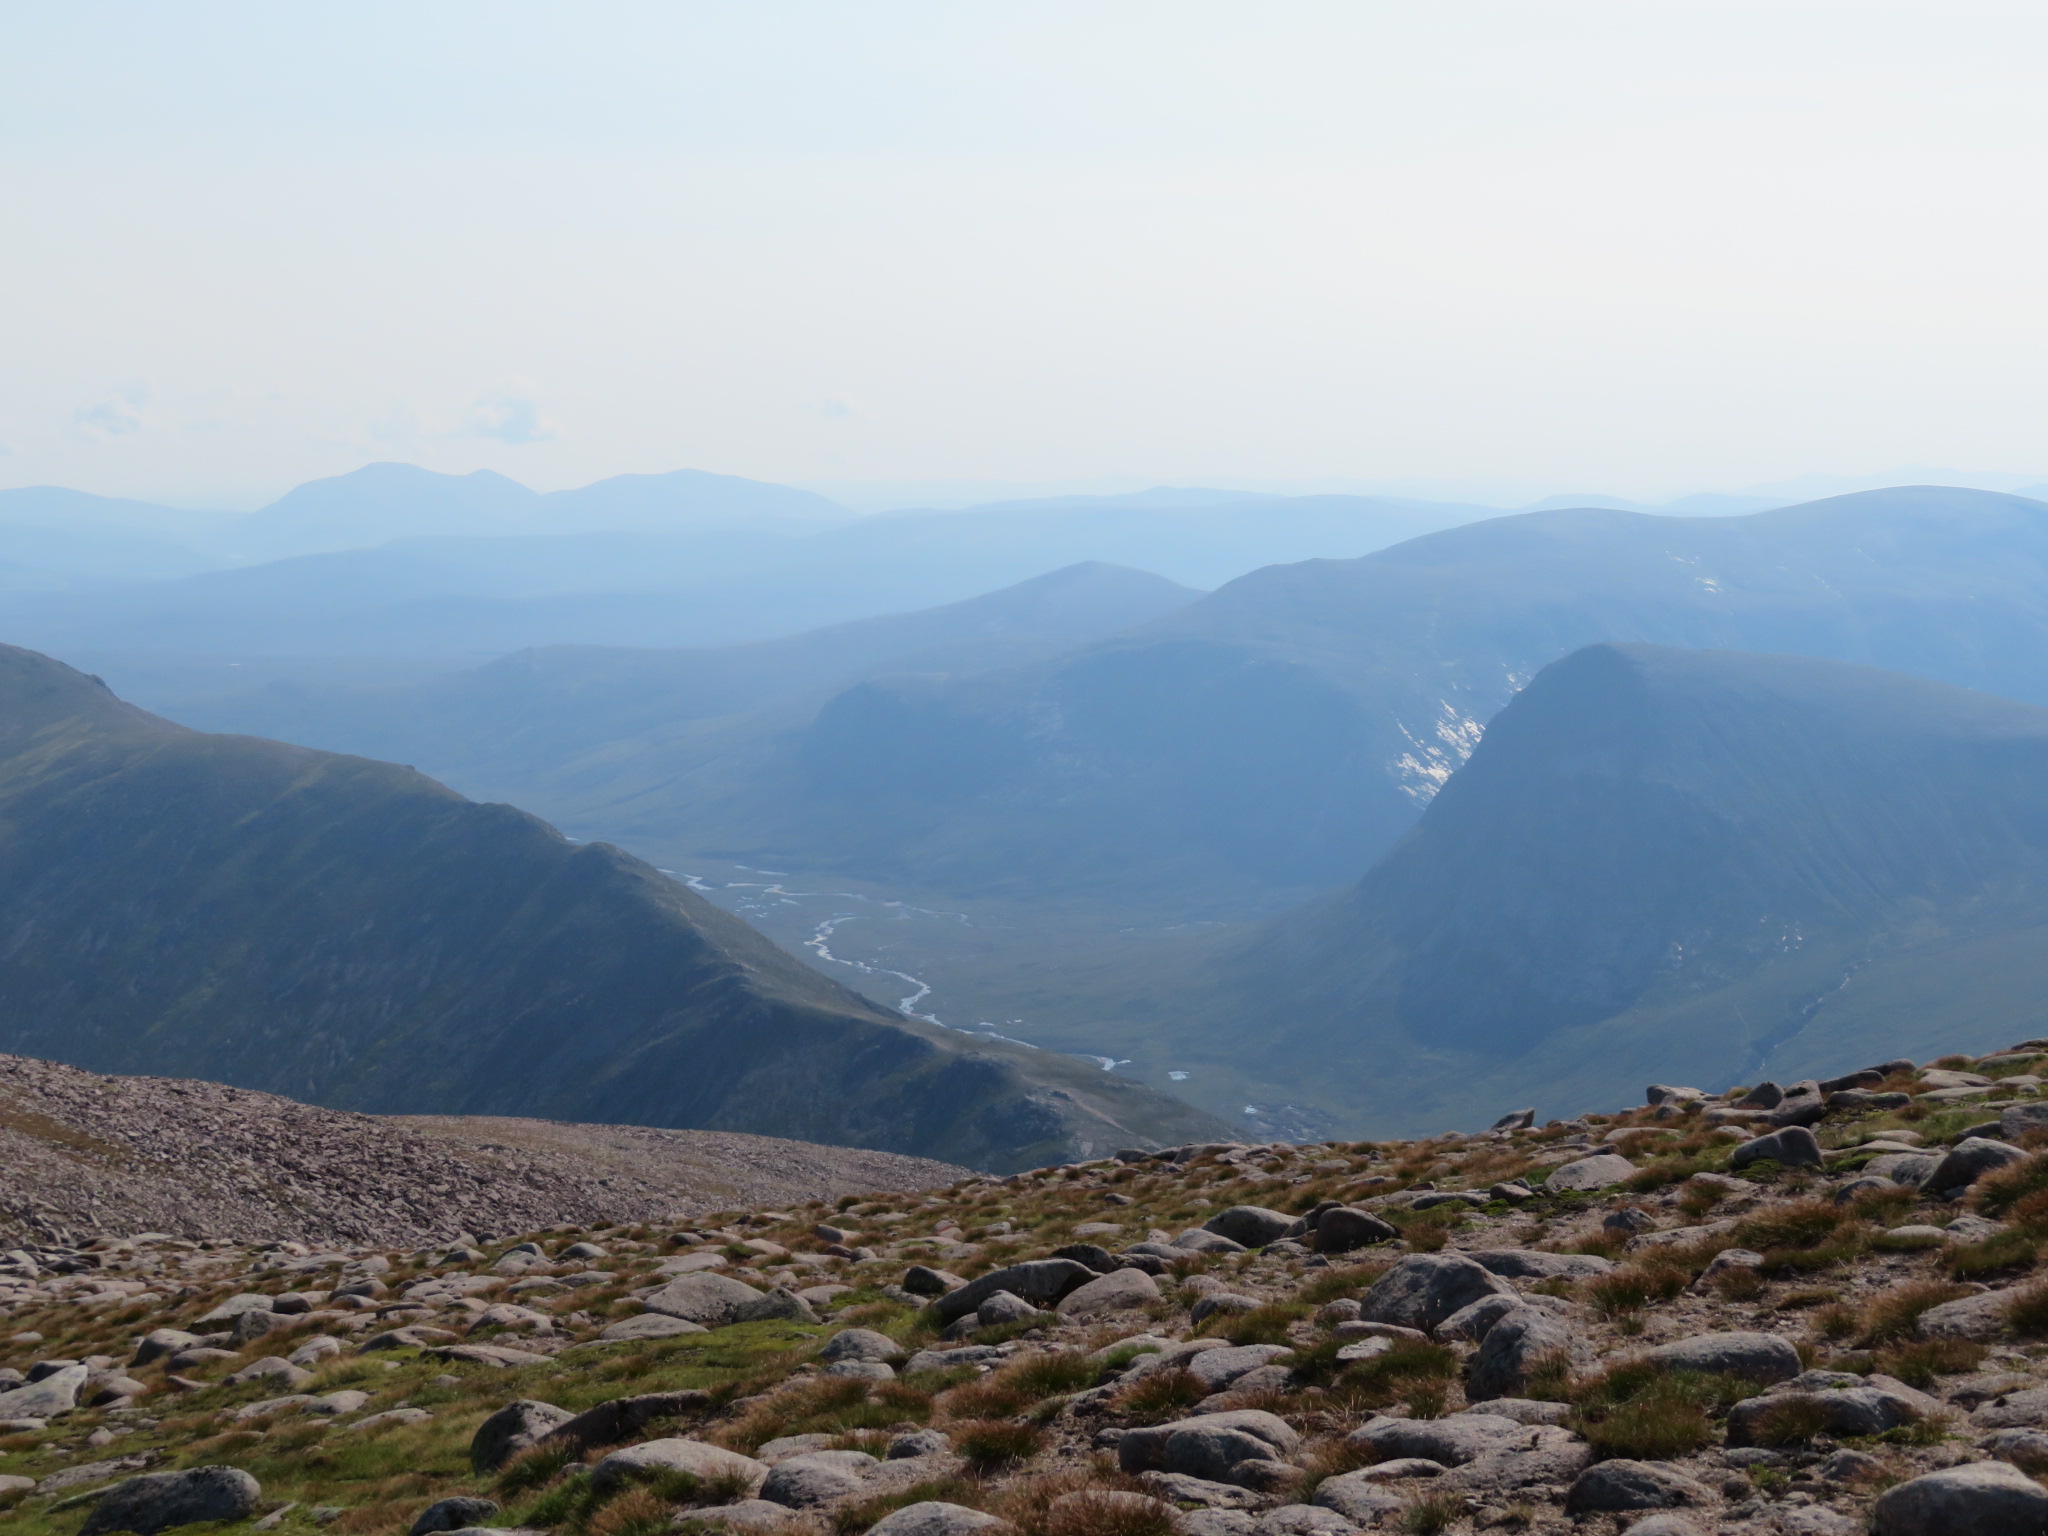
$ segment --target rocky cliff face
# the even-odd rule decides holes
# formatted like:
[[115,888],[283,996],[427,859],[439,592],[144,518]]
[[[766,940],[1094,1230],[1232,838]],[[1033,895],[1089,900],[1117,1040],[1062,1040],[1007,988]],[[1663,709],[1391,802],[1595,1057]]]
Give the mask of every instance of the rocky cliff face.
[[263,741],[194,733],[120,703],[96,681],[28,651],[0,649],[0,1048],[101,1070],[203,1076],[339,1108],[383,1112],[494,1114],[749,1131],[1004,1168],[1165,1138],[1212,1123],[1176,1101],[1077,1062],[973,1041],[890,1014],[812,971],[652,868],[605,844],[578,845],[510,806],[475,804],[407,768]]

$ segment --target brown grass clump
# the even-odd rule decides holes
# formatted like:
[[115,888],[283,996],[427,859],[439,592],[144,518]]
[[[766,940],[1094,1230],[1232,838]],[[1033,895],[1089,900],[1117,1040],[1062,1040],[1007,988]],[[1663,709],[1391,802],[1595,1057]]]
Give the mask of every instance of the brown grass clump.
[[647,1487],[631,1487],[596,1510],[581,1526],[586,1536],[664,1536],[674,1521],[676,1511],[654,1490]]
[[1951,1249],[1944,1262],[1947,1272],[1957,1280],[1981,1280],[1996,1276],[2015,1274],[2034,1268],[2039,1256],[2037,1239],[2025,1231],[2009,1230],[1969,1244],[1959,1245]]
[[2039,1281],[2014,1291],[2006,1307],[2006,1319],[2016,1331],[2024,1335],[2037,1336],[2048,1334],[2048,1281]]
[[1334,1300],[1355,1297],[1367,1290],[1391,1267],[1391,1261],[1378,1261],[1328,1268],[1311,1280],[1296,1294],[1300,1301],[1316,1306]]
[[1622,1266],[1583,1282],[1582,1293],[1586,1300],[1604,1315],[1610,1318],[1642,1310],[1654,1302],[1670,1300],[1683,1293],[1692,1278],[1689,1271],[1675,1264],[1652,1262]]
[[1221,1336],[1234,1345],[1267,1344],[1286,1344],[1290,1342],[1288,1330],[1291,1324],[1306,1318],[1313,1309],[1303,1301],[1269,1303],[1242,1313],[1219,1313],[1205,1319],[1196,1336]]
[[1823,1432],[1826,1425],[1826,1407],[1815,1398],[1803,1395],[1788,1395],[1771,1404],[1751,1425],[1756,1445],[1778,1448],[1805,1444]]
[[1972,1293],[1962,1286],[1940,1281],[1917,1281],[1892,1287],[1872,1299],[1863,1310],[1862,1344],[1869,1347],[1911,1338],[1921,1315],[1935,1306]]
[[1120,1389],[1111,1400],[1112,1409],[1139,1425],[1164,1423],[1182,1417],[1207,1395],[1207,1387],[1185,1370],[1162,1370],[1148,1373]]
[[1989,1352],[1983,1344],[1957,1339],[1933,1339],[1901,1344],[1878,1352],[1874,1361],[1879,1371],[1893,1376],[1916,1388],[1925,1390],[1935,1386],[1938,1376],[1964,1373],[1977,1369]]
[[1036,1426],[1000,1420],[977,1420],[960,1424],[952,1430],[955,1449],[974,1471],[987,1472],[1002,1469],[1037,1454],[1045,1444],[1045,1433]]
[[1411,1496],[1404,1505],[1400,1517],[1400,1529],[1410,1536],[1438,1536],[1462,1520],[1465,1514],[1465,1499],[1463,1495],[1447,1490],[1429,1490]]

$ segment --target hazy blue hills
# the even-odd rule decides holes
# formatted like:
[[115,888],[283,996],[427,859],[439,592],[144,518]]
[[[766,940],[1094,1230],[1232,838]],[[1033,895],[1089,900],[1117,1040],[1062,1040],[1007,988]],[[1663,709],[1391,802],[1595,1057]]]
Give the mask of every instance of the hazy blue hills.
[[90,667],[159,709],[217,691],[230,660],[282,675],[320,676],[319,658],[391,658],[397,676],[429,658],[450,668],[545,644],[699,646],[749,643],[836,623],[953,603],[1081,562],[1124,564],[1205,588],[1275,561],[1358,554],[1487,513],[1486,509],[1378,497],[1271,497],[1171,488],[1101,504],[1062,500],[856,518],[810,492],[693,471],[616,478],[544,495],[488,471],[459,477],[385,463],[299,487],[272,505],[152,557],[136,544],[151,508],[127,503],[133,526],[95,534],[83,548],[110,552],[90,583],[29,564],[9,570],[7,496],[41,518],[68,492],[0,493],[0,634]]
[[[1675,518],[1611,510],[1567,510],[1497,518],[1426,535],[1358,559],[1309,561],[1259,570],[1131,633],[1048,660],[976,675],[869,680],[835,697],[801,730],[720,751],[680,777],[668,803],[650,800],[628,753],[612,764],[631,794],[632,835],[775,867],[826,868],[959,893],[1106,894],[1241,912],[1348,880],[1393,844],[1477,740],[1485,723],[1540,667],[1585,644],[1620,641],[1796,653],[1865,662],[2034,701],[2048,701],[2048,504],[1998,493],[1923,488],[1872,492],[1737,517]],[[612,811],[599,766],[548,809],[599,826]]]
[[0,666],[0,1049],[110,1071],[205,1077],[333,1106],[389,1112],[478,1113],[743,1130],[1011,1167],[1103,1152],[1132,1139],[1175,1141],[1214,1133],[1215,1123],[1175,1100],[1068,1058],[970,1039],[885,1012],[812,971],[652,868],[604,844],[577,845],[511,806],[477,804],[406,768],[266,741],[195,733],[121,703],[99,683],[43,656],[5,646]]
[[1202,594],[1145,572],[1087,562],[981,596],[919,612],[854,621],[748,646],[664,649],[558,646],[519,652],[476,669],[405,688],[309,688],[285,683],[189,705],[180,712],[188,724],[419,762],[488,794],[497,782],[521,783],[534,771],[586,751],[643,739],[653,759],[680,726],[724,716],[745,715],[763,731],[791,721],[786,708],[875,672],[974,670],[1053,653],[1132,627],[1184,606]]
[[262,559],[373,546],[409,537],[480,537],[587,532],[675,532],[688,527],[742,523],[805,529],[848,520],[852,514],[821,496],[785,486],[693,470],[615,477],[574,489],[541,494],[491,470],[449,476],[398,463],[381,463],[296,487],[279,500],[237,521],[221,541],[230,552],[244,559]]
[[1837,1072],[1900,1055],[1925,1057],[2037,1033],[2048,979],[2048,710],[1891,672],[1810,658],[1599,644],[1551,665],[1509,704],[1413,829],[1353,887],[1256,928],[1197,942],[1141,945],[1068,978],[1068,998],[1043,997],[1038,1038],[1059,1039],[1052,1017],[1147,1072],[1186,1071],[1180,1090],[1225,1113],[1244,1098],[1309,1106],[1339,1129],[1378,1135],[1475,1126],[1522,1105],[1565,1115],[1663,1080],[1707,1087]]

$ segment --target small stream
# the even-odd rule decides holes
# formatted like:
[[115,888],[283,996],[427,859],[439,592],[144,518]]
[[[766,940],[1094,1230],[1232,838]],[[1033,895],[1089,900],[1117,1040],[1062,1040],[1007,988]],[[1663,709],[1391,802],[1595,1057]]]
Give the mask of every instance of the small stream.
[[[824,961],[870,976],[894,978],[912,989],[894,1004],[903,1015],[941,1028],[1037,1050],[1042,1048],[1030,1041],[1001,1033],[993,1021],[980,1021],[972,1026],[951,1025],[929,1009],[920,1009],[933,994],[933,984],[916,975],[832,952],[830,943],[836,931],[847,923],[871,920],[870,913],[838,911],[816,923],[803,945]],[[729,881],[717,886],[700,875],[672,870],[661,870],[707,898],[716,890],[757,892],[759,896],[736,903],[743,913],[763,914],[771,900],[778,905],[797,907],[806,901],[827,900],[865,903],[891,915],[928,917],[975,927],[966,914],[918,907],[905,902],[851,892],[793,891],[780,884],[781,872],[754,869],[747,872],[769,877],[762,881]],[[1126,1059],[1076,1052],[1070,1053],[1107,1071],[1130,1062]]]

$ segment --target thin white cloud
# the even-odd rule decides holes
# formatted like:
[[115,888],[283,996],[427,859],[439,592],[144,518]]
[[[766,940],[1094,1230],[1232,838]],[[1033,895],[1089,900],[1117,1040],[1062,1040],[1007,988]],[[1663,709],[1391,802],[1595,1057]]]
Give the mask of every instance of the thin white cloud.
[[142,413],[152,397],[147,385],[138,381],[126,385],[105,400],[75,410],[73,419],[75,424],[104,437],[122,436],[143,431],[147,423]]
[[542,418],[538,402],[523,382],[487,392],[471,405],[465,424],[452,435],[462,437],[486,437],[515,446],[552,440],[557,436],[553,426]]

